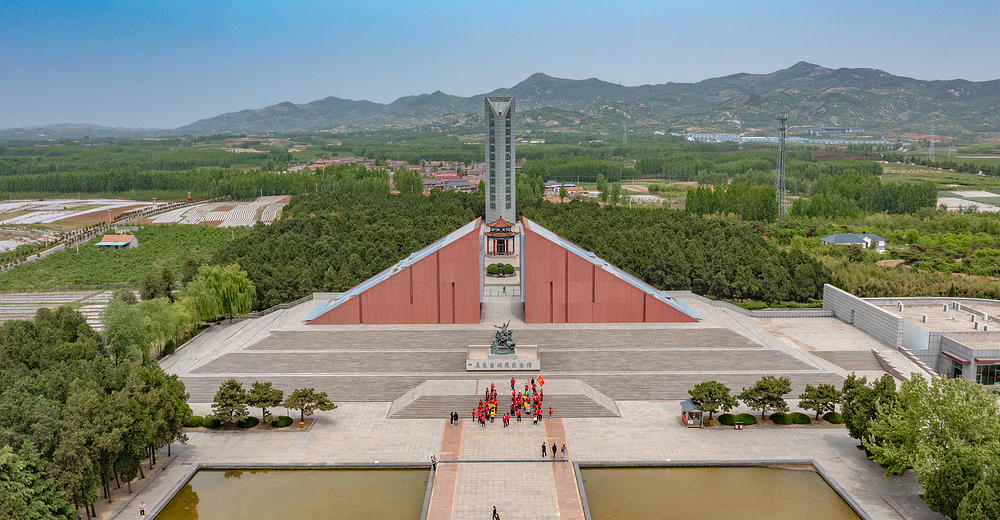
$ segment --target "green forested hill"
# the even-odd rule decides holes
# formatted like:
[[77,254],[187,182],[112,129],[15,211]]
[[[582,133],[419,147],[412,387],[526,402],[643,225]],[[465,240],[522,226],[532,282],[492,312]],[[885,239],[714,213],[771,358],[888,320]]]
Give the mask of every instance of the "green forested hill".
[[775,113],[788,113],[791,126],[860,126],[879,132],[926,131],[932,122],[943,125],[949,133],[1000,131],[1000,80],[975,82],[960,79],[928,81],[896,76],[880,70],[855,68],[832,69],[804,62],[769,74],[737,74],[690,83],[671,83],[627,87],[592,78],[583,80],[560,79],[537,73],[514,86],[467,98],[438,92],[403,97],[389,104],[347,100],[331,97],[304,104],[286,102],[260,109],[248,109],[198,121],[178,129],[181,133],[203,134],[322,129],[371,129],[432,124],[479,128],[484,96],[516,96],[518,114],[523,114],[522,127],[532,127],[540,116],[531,112],[540,109],[556,109],[575,113],[536,124],[541,128],[554,126],[583,131],[611,130],[627,120],[634,129],[720,130],[725,131],[772,126]]

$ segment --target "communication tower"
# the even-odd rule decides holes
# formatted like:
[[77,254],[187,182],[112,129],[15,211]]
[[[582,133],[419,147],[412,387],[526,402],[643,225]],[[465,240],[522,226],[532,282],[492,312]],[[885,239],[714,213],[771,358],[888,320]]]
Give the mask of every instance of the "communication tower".
[[932,123],[930,142],[929,153],[929,160],[934,162],[935,158],[934,145],[935,145],[934,140],[935,142],[934,135],[934,127]]
[[781,113],[777,118],[779,125],[778,133],[779,143],[777,173],[775,183],[776,192],[779,214],[779,218],[787,214],[786,206],[785,183],[785,152],[786,124],[787,116]]

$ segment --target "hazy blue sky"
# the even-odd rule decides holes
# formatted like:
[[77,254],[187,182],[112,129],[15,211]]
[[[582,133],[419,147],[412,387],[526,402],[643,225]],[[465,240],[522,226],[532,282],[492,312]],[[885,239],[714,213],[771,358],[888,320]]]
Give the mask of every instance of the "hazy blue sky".
[[979,81],[1000,78],[1000,3],[996,0],[832,0],[740,0],[473,1],[441,0],[403,1],[111,0],[49,1],[0,0],[0,128],[66,122],[119,126],[172,128],[229,111],[258,108],[284,101],[302,103],[328,96],[387,102],[401,96],[440,90],[465,97],[517,84],[536,71],[574,80],[594,77],[627,85],[694,81],[741,72],[767,74],[802,60],[828,67],[865,67],[921,79],[965,79]]

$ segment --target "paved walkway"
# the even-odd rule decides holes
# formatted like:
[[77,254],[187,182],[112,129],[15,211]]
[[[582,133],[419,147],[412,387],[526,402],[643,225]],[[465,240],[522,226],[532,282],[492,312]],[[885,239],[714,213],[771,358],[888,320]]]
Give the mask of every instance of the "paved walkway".
[[[812,319],[782,325],[779,339],[758,321],[693,301],[689,302],[705,320],[689,324],[600,324],[583,327],[573,324],[516,324],[520,344],[538,344],[546,380],[583,380],[614,400],[621,417],[559,418],[534,426],[529,418],[503,429],[500,420],[483,428],[467,420],[469,411],[454,404],[464,420],[453,426],[444,418],[388,419],[391,402],[427,380],[440,380],[458,390],[493,378],[500,394],[511,374],[467,374],[452,358],[481,336],[488,342],[497,323],[518,315],[519,298],[489,297],[481,324],[429,325],[304,326],[300,323],[311,302],[255,320],[213,327],[162,363],[165,369],[180,376],[191,393],[194,412],[205,415],[220,378],[272,380],[281,388],[312,386],[327,391],[340,408],[319,414],[310,431],[191,431],[188,445],[172,447],[178,458],[134,499],[157,505],[195,462],[283,464],[295,463],[428,464],[432,453],[440,459],[428,514],[433,519],[486,519],[495,505],[503,518],[583,519],[573,464],[541,457],[540,444],[567,446],[571,460],[618,462],[816,460],[873,519],[900,519],[890,504],[910,503],[921,490],[912,475],[886,478],[841,427],[751,427],[744,430],[684,428],[679,421],[679,401],[693,384],[710,379],[725,381],[736,393],[766,373],[792,376],[795,395],[803,384],[838,383],[846,370],[833,362],[866,363],[848,348],[803,330]],[[515,374],[520,386],[526,374]],[[827,329],[840,325],[826,320]]]
[[[582,518],[571,464],[540,457],[541,442],[566,444],[574,461],[695,461],[812,459],[817,461],[873,519],[899,520],[899,516],[882,497],[912,497],[921,491],[912,474],[887,478],[876,464],[868,460],[843,428],[801,427],[690,430],[678,424],[679,406],[676,402],[619,401],[620,418],[547,420],[536,426],[526,420],[504,429],[499,421],[484,428],[464,419],[459,426],[449,425],[446,419],[422,420],[386,420],[389,403],[343,403],[336,411],[317,413],[318,421],[309,431],[253,432],[191,432],[189,444],[172,446],[177,459],[133,501],[157,505],[195,462],[236,463],[403,463],[427,464],[432,453],[440,459],[431,506],[431,518],[484,519],[496,504],[503,518]],[[448,462],[457,450],[459,463]]]

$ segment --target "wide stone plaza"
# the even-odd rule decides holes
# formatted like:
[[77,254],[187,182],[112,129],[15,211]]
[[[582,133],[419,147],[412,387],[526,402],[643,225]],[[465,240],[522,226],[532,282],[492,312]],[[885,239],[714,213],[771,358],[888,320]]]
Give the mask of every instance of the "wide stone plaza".
[[[188,444],[171,447],[175,458],[126,505],[119,517],[130,518],[140,500],[151,508],[165,499],[195,463],[236,464],[425,464],[433,454],[439,459],[427,518],[487,519],[495,504],[503,518],[532,519],[585,518],[572,463],[540,457],[540,443],[567,445],[569,460],[577,462],[779,461],[814,460],[871,519],[936,518],[916,496],[921,491],[913,476],[885,477],[878,466],[867,459],[843,426],[804,426],[695,429],[681,426],[679,403],[695,383],[715,378],[737,393],[765,374],[789,376],[795,398],[807,384],[838,384],[852,371],[874,378],[886,373],[872,351],[878,351],[894,370],[906,374],[922,370],[898,352],[835,318],[752,318],[683,294],[677,296],[703,318],[696,323],[578,324],[525,324],[518,297],[485,296],[480,324],[422,325],[305,325],[302,319],[324,300],[318,299],[255,319],[213,326],[161,363],[186,383],[195,414],[207,416],[219,382],[232,377],[244,382],[270,381],[287,392],[305,386],[328,392],[339,409],[318,413],[316,422],[306,431],[190,431]],[[536,426],[528,419],[504,429],[499,420],[483,428],[469,419],[482,393],[495,383],[502,408],[512,375],[520,388],[530,375],[523,372],[468,373],[464,367],[469,345],[490,344],[497,324],[509,322],[517,343],[537,346],[545,384],[544,406],[554,408],[554,418]],[[450,425],[446,415],[457,410],[462,424]]]

